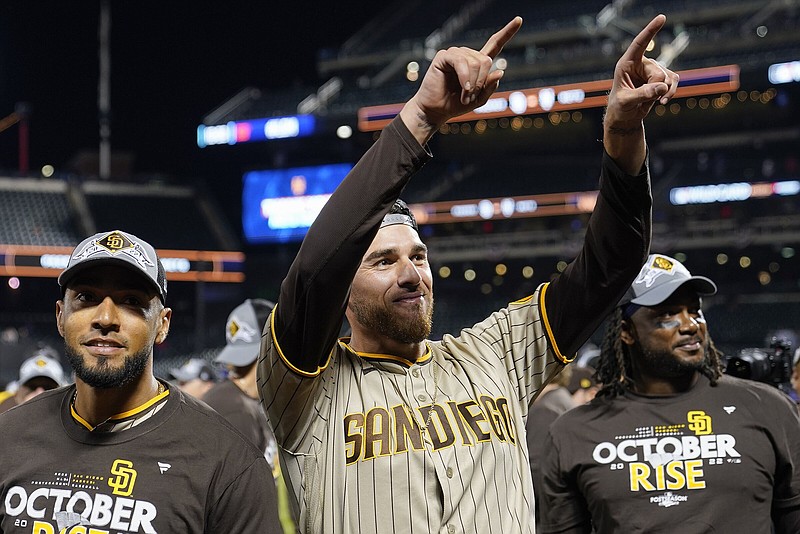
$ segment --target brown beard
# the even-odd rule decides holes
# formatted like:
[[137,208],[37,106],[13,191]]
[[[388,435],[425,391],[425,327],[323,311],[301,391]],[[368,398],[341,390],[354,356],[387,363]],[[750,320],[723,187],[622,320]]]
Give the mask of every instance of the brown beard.
[[433,309],[433,299],[426,313],[417,314],[410,320],[397,315],[371,301],[355,298],[351,295],[349,306],[358,322],[366,328],[380,335],[404,344],[419,343],[427,339],[431,332]]

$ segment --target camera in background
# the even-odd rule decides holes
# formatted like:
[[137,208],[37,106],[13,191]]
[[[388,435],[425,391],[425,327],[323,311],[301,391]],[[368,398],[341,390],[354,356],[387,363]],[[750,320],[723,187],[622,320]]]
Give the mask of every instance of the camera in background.
[[792,345],[790,341],[784,338],[772,337],[768,348],[742,348],[733,356],[727,358],[725,373],[732,376],[772,384],[786,393],[791,395],[792,357]]

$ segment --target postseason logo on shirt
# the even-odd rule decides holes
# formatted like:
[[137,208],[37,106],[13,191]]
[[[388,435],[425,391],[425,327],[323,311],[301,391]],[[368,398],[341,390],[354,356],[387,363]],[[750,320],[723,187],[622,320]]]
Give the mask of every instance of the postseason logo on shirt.
[[157,508],[152,502],[130,498],[133,493],[138,473],[130,461],[117,458],[109,470],[110,476],[60,472],[33,481],[27,486],[17,485],[10,488],[3,497],[5,514],[19,530],[6,530],[6,532],[29,532],[33,534],[117,534],[138,533],[155,534],[158,530],[152,525],[157,516]]

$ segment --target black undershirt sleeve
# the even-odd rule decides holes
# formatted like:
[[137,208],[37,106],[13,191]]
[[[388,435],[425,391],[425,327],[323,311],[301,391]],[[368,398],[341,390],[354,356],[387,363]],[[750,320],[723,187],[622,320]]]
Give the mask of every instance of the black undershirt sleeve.
[[587,229],[583,249],[559,277],[552,282],[545,295],[545,301],[548,319],[560,353],[568,358],[572,357],[614,307],[638,274],[649,253],[651,234],[651,221],[652,201],[648,168],[646,163],[638,176],[624,175],[609,155],[603,152],[599,195]]
[[274,334],[284,356],[297,368],[312,373],[325,363],[339,333],[343,320],[351,283],[362,258],[377,232],[381,221],[412,176],[432,156],[416,140],[398,117],[384,129],[379,139],[364,155],[332,195],[309,230],[282,285],[274,319]]

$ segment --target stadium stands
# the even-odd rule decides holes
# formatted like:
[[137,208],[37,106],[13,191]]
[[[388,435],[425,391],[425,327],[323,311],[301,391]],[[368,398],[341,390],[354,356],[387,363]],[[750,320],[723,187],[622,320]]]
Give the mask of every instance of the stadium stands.
[[0,244],[58,246],[74,244],[77,240],[73,226],[71,213],[66,194],[66,186],[62,183],[46,181],[21,179],[0,179]]
[[[354,124],[359,107],[404,102],[420,84],[406,78],[406,62],[416,60],[422,73],[431,55],[427,45],[477,44],[517,13],[525,17],[524,29],[502,56],[508,63],[502,89],[508,90],[609,79],[616,57],[634,28],[660,11],[670,18],[651,55],[657,57],[675,37],[686,31],[690,43],[670,64],[676,70],[732,64],[740,65],[742,88],[731,92],[677,100],[667,106],[657,106],[648,122],[655,216],[653,251],[685,256],[691,271],[709,275],[720,286],[720,294],[707,302],[707,314],[716,343],[728,352],[744,346],[763,346],[768,333],[779,328],[800,330],[800,266],[800,195],[778,194],[703,204],[671,205],[670,191],[677,187],[800,180],[797,148],[800,137],[800,83],[772,86],[765,77],[770,62],[800,60],[798,3],[745,0],[645,0],[616,2],[585,0],[566,3],[414,0],[388,3],[378,17],[337,50],[321,50],[317,64],[321,79],[341,78],[342,89],[315,112],[323,125]],[[593,190],[597,187],[601,107],[566,113],[530,115],[514,126],[509,118],[451,125],[431,142],[435,157],[402,194],[411,203]],[[204,191],[191,185],[138,184],[0,179],[0,244],[72,246],[90,229],[119,227],[144,236],[159,248],[222,250],[241,250],[236,209],[221,213]],[[529,294],[577,253],[587,221],[586,215],[422,225],[423,236],[430,248],[437,296],[434,337],[474,324],[499,306]],[[170,288],[170,305],[175,309],[172,335],[156,352],[156,370],[161,376],[193,355],[210,361],[223,344],[222,328],[228,311],[245,296],[276,297],[279,283],[295,252],[297,243],[247,249],[249,277],[241,288],[175,283]],[[224,150],[232,168],[247,169],[322,163],[320,154],[354,162],[373,140],[373,133],[358,133],[346,142],[332,138],[329,126],[317,136],[255,147],[210,147],[203,150]],[[0,286],[0,332],[11,327],[26,332],[26,338],[59,342],[52,325],[53,280],[43,289],[25,279],[19,291]],[[207,114],[210,123],[296,114],[298,104],[318,87],[308,84],[271,91],[246,88],[233,100]],[[32,311],[24,315],[15,313],[23,300]],[[13,350],[0,343],[3,358]],[[496,270],[500,262],[508,271],[501,276]]]

